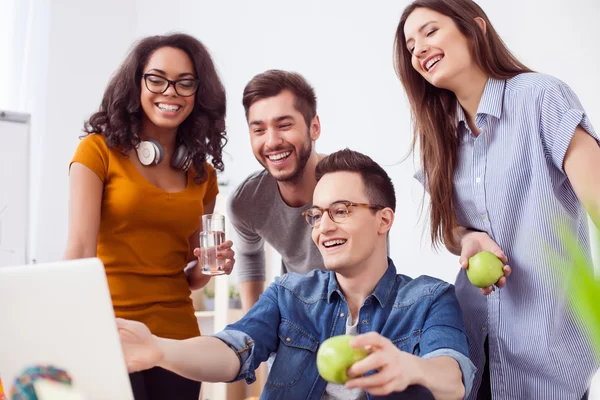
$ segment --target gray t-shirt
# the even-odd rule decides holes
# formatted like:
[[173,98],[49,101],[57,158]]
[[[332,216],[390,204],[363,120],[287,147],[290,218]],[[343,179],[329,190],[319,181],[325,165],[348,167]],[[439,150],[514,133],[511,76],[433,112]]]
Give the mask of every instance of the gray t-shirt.
[[305,221],[301,213],[313,204],[308,204],[302,207],[291,207],[286,204],[281,197],[276,180],[265,170],[252,174],[233,191],[227,205],[229,219],[236,231],[234,244],[236,252],[236,266],[240,282],[249,281],[264,281],[266,276],[264,253],[264,241],[268,242],[282,257],[282,273],[293,272],[305,274],[315,269],[324,269],[323,261],[319,251],[311,237],[311,228]]
[[[343,385],[339,384],[328,383],[321,399],[324,400],[367,400],[367,393],[362,389],[355,388],[351,389],[347,388]],[[358,326],[358,317],[354,324],[352,324],[352,317],[349,312],[346,323],[346,334],[355,336],[358,335],[357,324]]]

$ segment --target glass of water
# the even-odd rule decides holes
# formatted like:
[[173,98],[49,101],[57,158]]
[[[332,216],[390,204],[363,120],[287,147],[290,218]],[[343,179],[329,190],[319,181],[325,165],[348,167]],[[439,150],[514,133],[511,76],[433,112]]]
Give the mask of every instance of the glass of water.
[[208,214],[203,216],[202,217],[202,222],[203,230],[200,234],[200,246],[202,254],[200,259],[203,274],[210,275],[219,275],[224,274],[223,267],[226,261],[225,259],[217,259],[218,246],[225,242],[225,221],[224,216],[217,214]]
[[206,214],[202,216],[202,223],[203,231],[210,232],[221,232],[223,236],[223,241],[225,234],[225,217],[220,214]]

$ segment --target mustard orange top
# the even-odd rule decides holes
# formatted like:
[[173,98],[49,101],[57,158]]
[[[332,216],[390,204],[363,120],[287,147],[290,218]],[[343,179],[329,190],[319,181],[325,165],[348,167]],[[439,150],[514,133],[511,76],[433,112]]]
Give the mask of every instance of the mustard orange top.
[[204,204],[214,201],[218,193],[218,185],[214,168],[205,162],[208,178],[202,185],[194,182],[195,174],[193,166],[188,170],[186,188],[180,192],[169,193],[153,185],[143,177],[129,159],[118,148],[111,149],[106,145],[104,135],[93,134],[84,138],[79,144],[71,163],[78,162],[88,167],[100,178],[104,185],[97,250],[97,256],[104,264],[116,316],[142,322],[147,325],[152,333],[159,336],[176,339],[186,339],[200,334],[184,269],[189,251],[188,239],[198,227]]

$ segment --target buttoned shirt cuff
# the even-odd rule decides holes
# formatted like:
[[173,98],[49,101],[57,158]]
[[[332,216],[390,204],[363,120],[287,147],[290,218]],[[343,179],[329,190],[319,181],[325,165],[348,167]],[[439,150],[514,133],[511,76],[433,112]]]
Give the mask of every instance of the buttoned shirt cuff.
[[471,391],[474,379],[476,368],[469,358],[455,350],[447,348],[442,348],[422,356],[423,359],[431,359],[443,356],[447,356],[452,358],[457,361],[462,372],[462,381],[465,388],[465,394],[464,399],[466,399]]
[[236,330],[225,330],[210,336],[218,338],[230,347],[235,352],[239,359],[240,363],[240,369],[237,377],[230,382],[233,382],[244,379],[248,385],[256,381],[255,371],[253,367],[254,340],[244,332]]

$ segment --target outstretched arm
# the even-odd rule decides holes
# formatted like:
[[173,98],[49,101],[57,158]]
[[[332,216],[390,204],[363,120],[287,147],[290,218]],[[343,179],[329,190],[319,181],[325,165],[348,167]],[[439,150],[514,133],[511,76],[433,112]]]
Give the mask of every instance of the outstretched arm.
[[215,382],[226,382],[235,379],[240,369],[240,361],[235,352],[227,345],[219,339],[207,336],[202,336],[184,340],[174,340],[157,337],[151,334],[145,325],[136,321],[117,319],[117,323],[128,371],[135,372],[152,368],[157,366],[174,372],[186,378],[198,381]]
[[215,382],[227,382],[244,378],[249,384],[255,380],[254,372],[261,362],[266,361],[271,353],[275,352],[279,341],[278,330],[281,319],[277,297],[277,284],[273,282],[252,309],[239,321],[230,325],[212,337],[205,336],[184,340],[175,340],[160,338],[153,335],[145,325],[139,322],[121,319],[117,319],[117,325],[128,370],[134,372],[148,369],[158,366],[193,380]]

